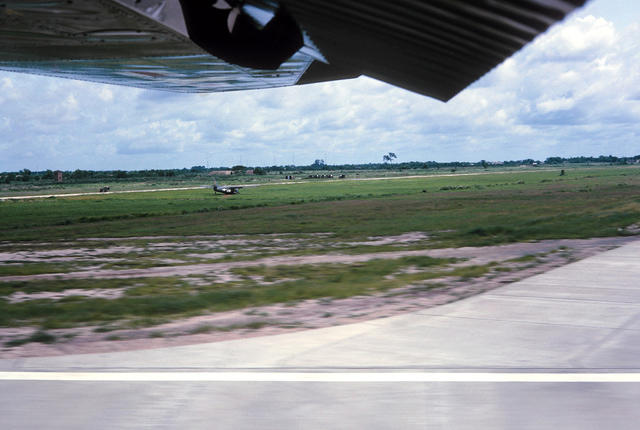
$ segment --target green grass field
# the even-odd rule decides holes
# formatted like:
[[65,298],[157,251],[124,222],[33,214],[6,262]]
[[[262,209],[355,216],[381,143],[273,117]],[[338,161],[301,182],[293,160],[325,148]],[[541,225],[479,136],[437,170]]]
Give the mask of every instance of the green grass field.
[[558,171],[490,173],[464,176],[434,176],[425,178],[370,181],[329,181],[310,183],[251,187],[234,196],[213,195],[210,190],[199,190],[99,195],[0,202],[1,240],[13,241],[91,237],[124,237],[128,236],[329,232],[348,237],[360,237],[416,231],[427,231],[443,242],[455,245],[479,244],[562,237],[569,238],[617,235],[619,230],[640,220],[640,169],[633,167],[570,169],[564,177]]

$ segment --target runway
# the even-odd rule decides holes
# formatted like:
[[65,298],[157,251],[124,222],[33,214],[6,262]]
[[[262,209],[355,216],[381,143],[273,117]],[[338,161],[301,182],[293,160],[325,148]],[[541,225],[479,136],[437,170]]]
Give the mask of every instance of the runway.
[[118,353],[0,360],[0,414],[3,429],[153,428],[168,429],[322,429],[386,428],[507,429],[635,429],[640,418],[640,265],[640,240],[621,247],[458,302],[409,314],[355,324],[282,335],[153,350],[142,350]]
[[[99,195],[103,196],[117,194],[144,193],[156,192],[179,191],[183,191],[203,189],[212,189],[212,185],[201,185],[197,186],[149,189],[127,190],[117,190],[106,192],[63,193],[53,194],[42,194],[28,195],[6,196],[0,196],[0,201],[25,200],[51,198],[60,198],[75,197]],[[373,177],[333,179],[329,182],[358,181],[372,181],[406,179],[416,179],[420,178],[429,179],[442,177],[461,176],[472,176],[494,174],[502,174],[515,173],[512,171],[500,171],[498,172],[485,172],[463,173],[444,174],[422,175],[414,175],[382,177]],[[284,181],[256,183],[236,184],[232,185],[243,188],[250,188],[264,186],[281,185],[304,184],[315,183],[311,181],[299,180],[288,180]],[[529,173],[538,171],[540,170],[518,170],[517,173]]]

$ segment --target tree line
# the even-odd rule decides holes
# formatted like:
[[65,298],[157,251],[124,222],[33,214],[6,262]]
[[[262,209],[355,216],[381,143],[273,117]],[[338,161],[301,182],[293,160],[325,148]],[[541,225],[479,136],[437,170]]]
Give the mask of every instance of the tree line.
[[[339,164],[327,164],[323,159],[316,159],[311,165],[279,165],[248,167],[240,165],[229,167],[225,166],[217,167],[194,166],[190,168],[172,169],[120,170],[88,170],[78,169],[71,171],[62,171],[64,182],[79,182],[130,181],[154,179],[179,179],[193,178],[206,175],[211,171],[232,171],[236,174],[243,174],[249,170],[258,175],[270,173],[277,173],[282,174],[296,171],[313,170],[381,170],[452,169],[467,167],[477,167],[488,168],[495,165],[502,166],[584,164],[592,163],[605,164],[629,164],[640,163],[640,155],[629,157],[606,156],[602,155],[595,157],[580,156],[576,157],[548,157],[543,161],[531,159],[513,160],[498,162],[488,162],[484,160],[477,162],[456,161],[446,162],[427,161],[423,162],[415,161],[391,163],[392,159],[396,158],[394,153],[390,153],[383,158],[383,163]],[[25,182],[56,182],[56,170],[32,171],[25,168],[19,171],[0,173],[0,183]]]

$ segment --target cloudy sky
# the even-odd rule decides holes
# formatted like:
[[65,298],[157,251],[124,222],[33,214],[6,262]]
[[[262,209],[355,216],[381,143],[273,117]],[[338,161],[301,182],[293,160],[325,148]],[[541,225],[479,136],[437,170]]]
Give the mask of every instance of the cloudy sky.
[[387,151],[396,152],[399,161],[503,160],[565,156],[614,154],[620,156],[640,155],[640,2],[625,0],[594,0],[445,104],[368,78],[298,87],[200,95],[178,94],[11,73],[0,71],[0,171],[59,169],[141,169],[236,165],[309,164],[320,157],[330,164],[380,162]]

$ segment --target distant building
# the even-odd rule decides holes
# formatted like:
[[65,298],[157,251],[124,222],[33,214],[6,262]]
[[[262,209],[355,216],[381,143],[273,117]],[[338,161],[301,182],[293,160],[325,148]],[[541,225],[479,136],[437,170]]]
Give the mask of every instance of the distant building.
[[54,178],[56,182],[63,182],[63,172],[59,170],[55,170],[57,171],[54,171]]
[[211,176],[229,176],[234,174],[235,173],[231,170],[213,170],[215,171],[210,171],[209,174]]
[[249,169],[245,171],[245,174],[249,175],[253,175],[254,174],[254,170],[253,169]]

